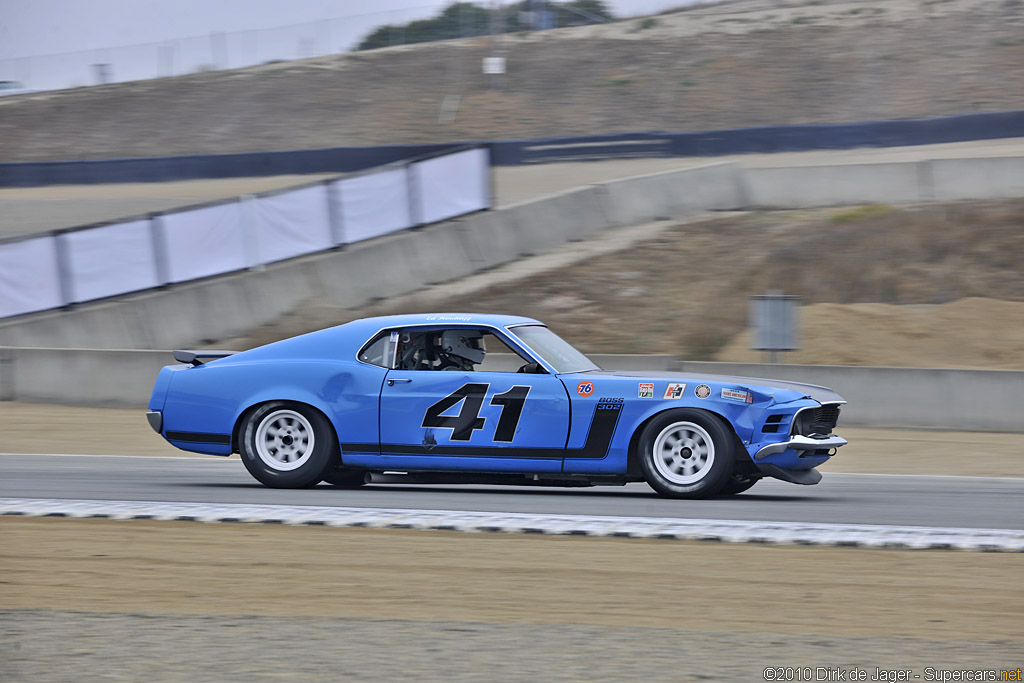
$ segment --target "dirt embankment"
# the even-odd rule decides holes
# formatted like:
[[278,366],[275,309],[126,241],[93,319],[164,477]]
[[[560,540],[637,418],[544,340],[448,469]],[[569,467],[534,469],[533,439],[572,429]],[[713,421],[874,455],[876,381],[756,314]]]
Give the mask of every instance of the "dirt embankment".
[[[491,41],[481,38],[394,48],[237,70],[0,99],[0,161],[125,157],[441,141],[523,138],[646,130],[690,131],[747,126],[917,117],[1024,108],[1024,6],[1017,0],[743,0],[641,20],[504,37],[497,46],[508,61],[508,73],[500,88],[492,88],[481,72],[481,60],[492,53]],[[459,98],[453,119],[441,117],[443,101]]]

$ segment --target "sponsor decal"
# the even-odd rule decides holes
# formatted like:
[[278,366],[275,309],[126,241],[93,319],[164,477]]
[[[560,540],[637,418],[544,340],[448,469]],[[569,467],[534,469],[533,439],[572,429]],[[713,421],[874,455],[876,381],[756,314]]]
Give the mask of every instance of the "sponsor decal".
[[698,398],[705,399],[709,397],[711,393],[711,387],[705,384],[699,384],[695,389],[695,394]]
[[594,390],[594,386],[592,382],[588,381],[583,381],[578,384],[577,389],[577,394],[583,397],[587,397],[592,394]]
[[665,399],[681,399],[685,391],[686,385],[685,383],[669,383],[663,397]]
[[747,403],[752,403],[752,396],[750,392],[724,388],[721,391],[721,397],[724,399],[740,401]]
[[424,320],[431,321],[450,321],[467,322],[473,319],[471,316],[445,315],[427,315]]
[[654,383],[639,383],[638,388],[638,398],[654,398]]

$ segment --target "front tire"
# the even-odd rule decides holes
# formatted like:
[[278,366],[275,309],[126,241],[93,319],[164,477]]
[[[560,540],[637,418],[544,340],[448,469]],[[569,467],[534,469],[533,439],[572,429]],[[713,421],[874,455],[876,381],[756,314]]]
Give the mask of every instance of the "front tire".
[[337,439],[330,423],[319,411],[300,403],[272,402],[260,406],[249,415],[241,431],[239,448],[242,461],[251,475],[266,486],[276,488],[303,488],[314,486],[320,482],[324,473],[338,457]]
[[661,495],[672,498],[701,498],[714,495],[730,481],[734,463],[733,436],[719,418],[703,411],[692,409],[676,409],[657,416],[643,429],[640,441],[640,455],[642,471],[648,484]]
[[759,481],[760,477],[754,476],[733,474],[721,489],[716,494],[720,496],[732,496],[747,491]]

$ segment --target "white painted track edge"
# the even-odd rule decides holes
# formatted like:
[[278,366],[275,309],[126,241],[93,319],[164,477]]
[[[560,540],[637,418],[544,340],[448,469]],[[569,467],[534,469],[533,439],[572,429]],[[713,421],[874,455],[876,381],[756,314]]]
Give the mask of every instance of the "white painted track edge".
[[838,546],[879,549],[964,550],[1008,552],[1024,552],[1024,530],[759,521],[543,514],[441,510],[206,503],[176,503],[143,501],[0,498],[0,514],[36,517],[101,518],[118,520],[139,519],[173,521],[271,523],[275,524],[437,530],[656,539],[777,545]]

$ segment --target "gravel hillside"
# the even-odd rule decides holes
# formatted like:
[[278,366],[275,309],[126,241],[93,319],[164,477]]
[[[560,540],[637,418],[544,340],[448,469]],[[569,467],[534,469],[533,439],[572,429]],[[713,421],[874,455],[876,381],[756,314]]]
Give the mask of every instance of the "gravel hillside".
[[[230,71],[0,99],[0,161],[146,156],[435,141],[514,138],[643,130],[701,130],[756,125],[846,121],[939,115],[1024,108],[1024,1],[1012,0],[742,0],[613,24],[509,35],[496,42],[480,38],[392,48]],[[481,60],[494,50],[507,57],[509,74],[496,88],[481,73]],[[441,116],[444,101],[458,104],[453,116]]]

